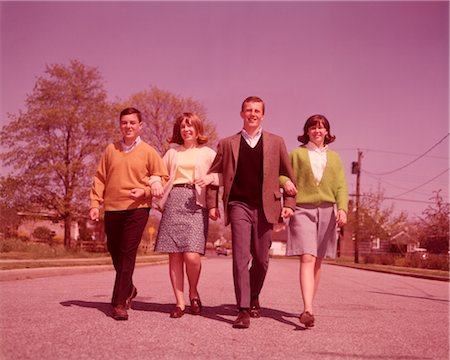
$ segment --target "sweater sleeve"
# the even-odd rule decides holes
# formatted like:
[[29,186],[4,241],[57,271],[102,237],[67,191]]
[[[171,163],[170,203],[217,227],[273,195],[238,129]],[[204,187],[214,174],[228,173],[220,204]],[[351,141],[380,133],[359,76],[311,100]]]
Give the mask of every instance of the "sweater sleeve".
[[348,211],[348,193],[346,180],[345,173],[341,158],[337,154],[337,163],[339,167],[339,170],[337,176],[337,187],[335,197],[336,195],[336,200],[337,208],[346,212]]
[[104,193],[106,181],[106,159],[107,149],[102,156],[94,176],[93,182],[90,193],[90,204],[89,208],[99,208],[102,203],[103,203],[104,199]]
[[[167,168],[164,162],[161,157],[156,151],[156,150],[150,147],[151,151],[149,153],[148,162],[147,166],[150,179],[155,179],[158,177],[161,179],[163,184],[169,179]],[[146,186],[145,191],[145,197],[151,197],[151,191],[150,186]]]

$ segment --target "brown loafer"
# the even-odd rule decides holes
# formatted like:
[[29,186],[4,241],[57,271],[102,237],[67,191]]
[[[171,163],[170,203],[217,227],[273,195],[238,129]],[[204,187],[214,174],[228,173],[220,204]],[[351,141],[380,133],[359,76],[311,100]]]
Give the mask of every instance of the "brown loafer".
[[191,311],[193,315],[200,315],[202,310],[202,304],[199,298],[194,298],[190,300],[191,307]]
[[116,320],[128,320],[128,314],[126,309],[124,305],[120,304],[113,307],[113,318]]
[[126,300],[126,302],[125,306],[127,310],[130,309],[132,300],[137,296],[137,289],[133,284],[131,292],[129,296]]
[[184,310],[183,310],[178,306],[177,305],[171,313],[170,312],[170,317],[173,318],[181,318],[184,314]]
[[261,314],[261,309],[259,303],[258,298],[253,298],[251,301],[249,313],[250,313],[250,317],[255,318],[260,318]]
[[233,328],[245,329],[250,327],[250,315],[248,311],[246,310],[240,310],[237,317],[233,324]]
[[314,327],[315,318],[314,317],[310,312],[306,311],[301,314],[300,313],[299,319],[300,323],[301,323],[307,327],[307,328]]

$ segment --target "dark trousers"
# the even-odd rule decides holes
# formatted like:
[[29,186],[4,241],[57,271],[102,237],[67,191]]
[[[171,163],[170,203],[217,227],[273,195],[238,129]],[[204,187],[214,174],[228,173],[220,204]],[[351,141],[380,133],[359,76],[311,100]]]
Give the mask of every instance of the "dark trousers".
[[107,246],[108,250],[111,255],[116,274],[112,298],[112,305],[125,304],[126,298],[130,295],[133,285],[132,278],[135,266],[137,252],[149,214],[149,208],[136,209],[120,211],[105,211],[105,230],[107,237]]
[[[264,215],[262,208],[253,208],[241,202],[230,202],[229,207],[229,211],[232,234],[233,266],[233,276],[237,305],[239,309],[246,309],[250,307],[250,300],[259,296],[267,273],[269,262],[269,254],[272,238],[272,224],[268,223]],[[251,268],[248,268],[251,260]]]

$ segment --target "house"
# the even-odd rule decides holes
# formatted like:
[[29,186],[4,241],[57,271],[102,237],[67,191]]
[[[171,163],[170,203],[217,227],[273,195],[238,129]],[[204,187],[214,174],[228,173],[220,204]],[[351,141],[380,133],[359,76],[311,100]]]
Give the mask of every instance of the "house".
[[[62,244],[64,240],[64,221],[60,219],[53,213],[41,211],[43,212],[19,212],[20,223],[18,229],[18,235],[34,241],[42,241],[44,240],[34,238],[33,233],[38,227],[44,227],[48,229],[52,232],[52,242]],[[91,251],[106,251],[106,238],[104,232],[104,226],[102,221],[98,222],[94,222],[87,219],[76,219],[71,222],[70,233],[72,247],[76,247]]]
[[[17,214],[20,219],[20,223],[18,229],[19,236],[28,238],[28,239],[37,241],[40,239],[34,239],[33,234],[34,230],[39,227],[45,227],[54,233],[53,239],[58,242],[63,242],[64,236],[64,221],[57,218],[56,215],[49,212],[18,212]],[[73,241],[77,241],[79,237],[79,227],[77,221],[72,221],[70,232]]]
[[420,243],[414,238],[409,235],[406,231],[400,231],[399,233],[395,235],[390,238],[390,244],[403,253],[405,252],[410,253],[417,251],[420,247]]

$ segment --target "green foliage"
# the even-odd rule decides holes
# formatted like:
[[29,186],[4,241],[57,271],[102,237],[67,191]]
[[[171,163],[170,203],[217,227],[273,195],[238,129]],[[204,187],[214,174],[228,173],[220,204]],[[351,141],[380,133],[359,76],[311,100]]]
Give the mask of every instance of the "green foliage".
[[393,265],[395,265],[396,261],[397,255],[393,254],[370,254],[363,257],[363,263],[368,264]]
[[[56,65],[47,66],[44,75],[38,78],[32,93],[26,98],[26,111],[10,116],[11,122],[3,127],[0,132],[0,146],[9,150],[0,155],[0,158],[5,166],[10,166],[13,170],[7,184],[11,190],[7,196],[12,200],[15,208],[19,209],[25,205],[54,213],[59,218],[65,220],[65,245],[69,243],[69,229],[71,217],[87,213],[87,198],[94,170],[102,151],[110,139],[115,128],[111,120],[113,116],[113,106],[109,104],[98,70],[84,65],[74,59],[68,66]],[[7,200],[3,192],[2,201]]]
[[18,259],[33,259],[56,258],[74,258],[72,257],[80,258],[98,256],[98,254],[91,254],[85,251],[78,249],[68,249],[61,245],[51,245],[47,243],[28,242],[15,238],[8,238],[0,240],[0,250],[1,258]]
[[434,196],[430,199],[434,201],[434,204],[429,206],[424,210],[423,214],[424,216],[416,223],[418,232],[420,244],[430,252],[433,253],[448,253],[449,247],[449,218],[450,212],[449,203],[444,202],[440,190],[433,192]]
[[[0,233],[5,237],[9,237],[16,236],[20,220],[17,214],[17,209],[8,205],[8,202],[0,201]],[[3,188],[2,183],[3,185],[3,178],[0,178],[0,198],[2,197],[1,195]]]
[[409,267],[427,269],[434,269],[448,271],[449,269],[449,256],[446,254],[426,254],[423,258],[422,255],[424,254],[416,253],[409,253],[404,256],[397,255],[393,254],[370,254],[363,257],[363,264],[372,264],[387,265],[403,267]]
[[175,118],[185,112],[191,112],[195,113],[203,120],[205,133],[209,137],[208,145],[214,148],[217,142],[218,138],[215,127],[215,124],[207,120],[205,107],[197,101],[190,98],[183,98],[167,91],[152,87],[150,90],[142,91],[131,96],[128,101],[124,102],[123,106],[133,106],[140,110],[143,116],[144,126],[142,135],[143,139],[156,148],[160,154],[164,154],[168,150],[169,146],[168,140],[172,135]]
[[[407,215],[404,211],[395,215],[393,205],[388,207],[383,207],[384,197],[384,191],[379,189],[375,192],[365,192],[361,198],[359,213],[360,220],[359,233],[359,239],[364,240],[375,238],[384,239],[389,239],[394,235],[407,228]],[[356,220],[355,216],[349,216],[349,222],[354,230],[356,228]]]
[[39,226],[33,230],[32,234],[33,238],[51,243],[52,239],[54,235],[54,232],[49,229],[48,227],[43,226]]

